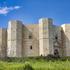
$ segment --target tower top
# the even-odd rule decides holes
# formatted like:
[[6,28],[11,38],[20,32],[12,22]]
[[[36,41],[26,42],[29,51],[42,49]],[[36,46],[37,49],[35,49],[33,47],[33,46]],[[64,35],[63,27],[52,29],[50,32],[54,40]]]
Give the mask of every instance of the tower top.
[[39,24],[42,23],[51,23],[52,25],[53,19],[51,18],[43,18],[39,19]]
[[40,20],[52,20],[52,18],[40,18]]

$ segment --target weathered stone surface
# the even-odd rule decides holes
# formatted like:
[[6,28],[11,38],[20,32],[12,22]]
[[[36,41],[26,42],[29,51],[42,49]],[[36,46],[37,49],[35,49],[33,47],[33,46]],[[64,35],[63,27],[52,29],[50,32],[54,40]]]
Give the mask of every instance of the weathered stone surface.
[[64,38],[63,41],[64,39],[63,43],[64,51],[64,56],[70,56],[70,24],[65,24],[63,26],[62,24],[63,33]]
[[[35,56],[39,56],[39,29],[38,24],[34,24],[32,25],[28,25],[25,27],[23,27],[23,55],[24,57],[33,56],[34,57]],[[32,49],[30,48],[32,45]],[[31,36],[31,38],[28,37]]]
[[7,53],[6,55],[7,51],[6,53],[7,47],[7,29],[4,29],[0,28],[0,59],[2,57],[6,57]]
[[52,41],[53,37],[53,32],[52,23],[52,19],[43,19],[45,18],[39,20],[39,45],[40,55],[45,56],[47,56],[49,54],[53,54],[53,39]]
[[[69,48],[70,44],[70,24],[64,24],[61,26],[59,26],[53,25],[53,20],[49,18],[43,18],[39,20],[39,24],[35,24],[25,25],[21,23],[23,22],[15,20],[14,21],[10,21],[8,25],[8,28],[6,29],[0,29],[0,57],[7,57],[5,56],[10,57],[29,57],[42,56],[40,55],[44,56],[48,56],[46,55],[51,54],[56,55],[56,54],[60,56],[70,56],[70,46]],[[58,54],[56,53],[54,52],[58,52]]]
[[8,27],[7,31],[8,33],[7,42],[8,40],[7,44],[7,48],[8,48],[7,52],[7,56],[10,57],[22,57],[22,22],[18,21],[10,21]]

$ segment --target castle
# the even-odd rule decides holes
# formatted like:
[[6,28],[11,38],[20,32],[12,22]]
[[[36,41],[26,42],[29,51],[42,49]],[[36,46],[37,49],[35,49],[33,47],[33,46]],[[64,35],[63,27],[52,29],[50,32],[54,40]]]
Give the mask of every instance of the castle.
[[61,26],[59,26],[53,25],[53,20],[50,18],[42,18],[40,19],[38,24],[33,24],[25,25],[20,21],[15,20],[13,21],[9,21],[8,26],[8,28],[7,29],[1,28],[0,29],[0,57],[28,57],[43,56],[47,56],[49,54],[57,55],[62,56],[70,56],[70,24],[64,24]]

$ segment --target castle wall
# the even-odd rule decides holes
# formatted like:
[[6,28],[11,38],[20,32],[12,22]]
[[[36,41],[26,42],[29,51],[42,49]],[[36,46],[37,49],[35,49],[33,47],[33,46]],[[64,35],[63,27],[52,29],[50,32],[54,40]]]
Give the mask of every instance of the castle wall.
[[34,24],[32,25],[28,25],[23,27],[23,51],[24,49],[23,54],[24,57],[28,57],[29,56],[30,57],[35,56],[39,56],[39,46],[38,33],[39,29],[38,28],[38,24]]
[[[0,29],[0,57],[7,57],[5,56],[10,57],[29,57],[42,56],[40,55],[44,56],[47,56],[49,54],[54,54],[55,49],[57,49],[59,53],[60,56],[70,56],[70,46],[69,48],[70,44],[70,24],[66,24],[61,26],[62,27],[53,25],[53,20],[49,18],[48,19],[44,18],[43,18],[39,20],[39,24],[34,24],[26,25],[26,26],[21,23],[23,22],[15,20],[14,21],[10,21],[8,25],[8,28],[6,29]],[[56,40],[56,36],[58,37]]]
[[6,57],[7,53],[6,55],[7,45],[7,30],[5,29],[0,28],[0,59],[2,57]]
[[8,36],[7,41],[7,56],[10,57],[22,57],[22,22],[18,21],[10,21],[8,27],[7,32]]
[[[54,39],[53,43],[54,45],[53,45],[54,49],[55,51],[55,49],[57,47],[59,52],[59,55],[62,56],[63,56],[63,49],[61,36],[61,30],[62,30],[60,26],[57,26],[53,25],[54,31],[54,37],[53,41]],[[55,47],[54,46],[55,46],[56,43],[56,45],[57,46]],[[57,41],[56,39],[57,36]]]

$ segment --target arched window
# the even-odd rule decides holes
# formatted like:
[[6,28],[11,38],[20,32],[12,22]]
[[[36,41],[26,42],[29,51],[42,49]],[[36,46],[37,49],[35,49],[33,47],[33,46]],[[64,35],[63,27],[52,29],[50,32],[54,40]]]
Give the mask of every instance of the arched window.
[[32,39],[32,35],[29,35],[29,39]]
[[58,35],[56,33],[55,38],[55,40],[58,40]]
[[29,35],[29,39],[32,39],[32,37],[33,36]]
[[32,49],[32,44],[30,47],[31,51]]
[[56,39],[58,39],[57,35],[55,38]]

